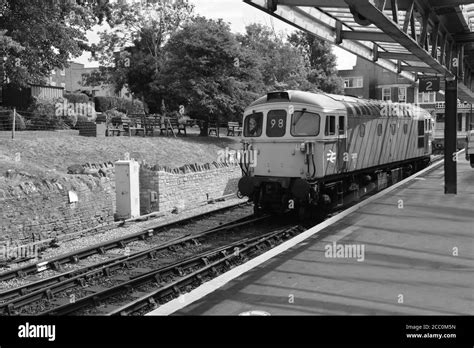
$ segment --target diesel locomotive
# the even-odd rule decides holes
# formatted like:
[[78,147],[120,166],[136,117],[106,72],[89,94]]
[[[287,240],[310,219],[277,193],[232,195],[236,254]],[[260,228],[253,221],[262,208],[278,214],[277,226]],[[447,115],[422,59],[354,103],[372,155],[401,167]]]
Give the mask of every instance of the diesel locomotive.
[[434,120],[430,113],[414,105],[383,102],[339,95],[288,90],[268,93],[255,101],[244,110],[242,139],[243,153],[252,155],[244,156],[241,165],[243,175],[238,184],[239,193],[254,202],[255,213],[270,212],[275,213],[293,210],[302,216],[325,214],[334,208],[359,199],[363,195],[396,182],[429,164],[432,151]]

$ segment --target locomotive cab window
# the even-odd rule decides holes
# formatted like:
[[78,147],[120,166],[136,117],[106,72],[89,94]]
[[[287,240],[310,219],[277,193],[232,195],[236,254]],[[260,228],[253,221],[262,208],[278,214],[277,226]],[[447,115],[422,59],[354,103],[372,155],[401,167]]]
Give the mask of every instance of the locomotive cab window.
[[286,121],[287,115],[286,110],[272,110],[267,113],[266,135],[269,137],[281,137],[285,135],[286,129]]
[[343,116],[339,116],[338,129],[338,134],[340,135],[344,135],[345,133],[345,117]]
[[261,136],[262,131],[263,113],[259,112],[258,113],[254,113],[249,115],[245,118],[244,125],[244,136],[247,137],[257,137]]
[[325,135],[335,135],[336,133],[336,117],[334,116],[327,116],[326,118],[325,131]]
[[424,146],[424,142],[425,124],[424,120],[419,120],[418,123],[418,148],[423,148]]
[[303,109],[303,110],[294,112],[292,118],[291,123],[291,127],[290,132],[292,136],[315,136],[319,134],[320,128],[320,118],[319,114],[309,112]]

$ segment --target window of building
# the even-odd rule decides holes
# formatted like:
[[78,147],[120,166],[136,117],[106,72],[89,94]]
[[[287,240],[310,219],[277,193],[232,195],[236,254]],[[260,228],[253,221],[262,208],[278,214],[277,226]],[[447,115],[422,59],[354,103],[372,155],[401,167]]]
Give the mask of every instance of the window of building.
[[436,101],[436,92],[421,92],[423,93],[418,93],[418,103],[435,103]]
[[403,126],[403,130],[404,134],[407,134],[408,129],[408,125],[406,122]]
[[383,87],[382,90],[382,100],[386,101],[390,101],[391,99],[391,88],[389,87]]
[[60,71],[60,75],[63,76],[65,76],[65,69],[61,69]]
[[325,131],[325,135],[335,135],[336,131],[336,117],[334,116],[327,116],[326,118]]
[[359,128],[359,133],[360,137],[364,137],[365,133],[365,125],[363,124],[361,124]]
[[51,82],[50,83],[51,86],[56,86],[56,82],[53,81]]
[[402,103],[406,103],[407,99],[407,87],[399,87],[398,90],[398,102]]
[[359,88],[363,87],[363,77],[348,77],[344,78],[344,88]]
[[60,83],[61,87],[65,88],[65,83],[61,83],[61,85]]
[[459,113],[457,115],[457,131],[462,131],[462,115],[463,114]]
[[381,136],[382,134],[382,130],[383,130],[382,128],[382,124],[378,124],[377,127],[377,132],[378,136]]
[[53,69],[51,72],[51,75],[55,75],[56,73],[57,72]]

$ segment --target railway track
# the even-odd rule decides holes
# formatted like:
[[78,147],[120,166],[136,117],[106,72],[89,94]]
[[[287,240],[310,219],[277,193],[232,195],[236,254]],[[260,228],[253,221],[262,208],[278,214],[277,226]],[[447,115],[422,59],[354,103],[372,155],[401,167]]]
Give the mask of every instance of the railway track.
[[[89,257],[95,255],[104,255],[107,251],[118,248],[124,248],[129,244],[135,241],[144,241],[161,233],[165,230],[181,226],[184,228],[191,228],[193,224],[206,220],[211,220],[212,217],[217,217],[216,227],[223,226],[222,221],[229,220],[228,215],[249,215],[251,211],[250,207],[250,203],[244,202],[234,206],[221,208],[216,210],[167,224],[158,224],[155,226],[146,228],[136,233],[128,235],[88,247],[77,250],[43,261],[31,264],[0,273],[0,282],[5,282],[17,278],[24,278],[28,276],[38,274],[46,270],[61,271],[62,266],[69,264],[76,264]],[[3,295],[0,291],[0,301]],[[220,220],[219,215],[222,215]]]
[[[154,271],[158,268],[168,266],[184,255],[184,257],[191,257],[214,247],[229,244],[229,239],[244,238],[257,235],[271,228],[271,224],[266,224],[261,228],[256,226],[268,220],[268,216],[241,219],[217,228],[212,228],[200,233],[176,239],[139,252],[134,252],[129,255],[120,257],[114,260],[102,262],[88,267],[58,275],[0,293],[5,301],[0,304],[0,314],[7,315],[38,314],[44,312],[44,308],[56,308],[83,297],[87,298],[91,294],[95,296],[107,287],[123,284]],[[281,221],[276,223],[281,226]],[[254,230],[260,228],[260,232]]]
[[206,279],[215,277],[236,265],[243,262],[252,255],[259,254],[279,243],[294,236],[302,230],[299,225],[270,232],[260,236],[251,238],[245,238],[229,244],[190,257],[173,264],[149,272],[128,281],[83,298],[75,302],[65,304],[57,308],[43,312],[43,315],[123,315],[142,314],[147,311],[202,284]]
[[[255,231],[246,233],[244,228],[265,220],[268,216],[258,217],[246,216],[214,227],[196,234],[189,233],[148,248],[102,261],[73,271],[62,273],[15,288],[0,292],[0,314],[7,315],[27,314],[46,315],[64,315],[68,314],[87,315],[129,315],[142,314],[204,282],[206,278],[211,278],[258,252],[264,244],[267,248],[304,228],[298,225],[270,232]],[[148,230],[86,250],[77,251],[59,258],[54,262],[78,262],[79,256],[91,255],[94,250],[102,254],[106,250],[118,247],[123,248],[137,238],[143,240],[153,236],[164,228],[183,224],[183,220],[169,225],[156,227],[156,230]],[[237,240],[219,242],[205,246],[212,237],[233,230],[240,230],[237,234],[243,237]],[[170,253],[183,256],[170,260]],[[439,160],[441,156],[436,156],[432,162]],[[193,223],[191,217],[187,223]],[[212,212],[203,215],[210,216]]]

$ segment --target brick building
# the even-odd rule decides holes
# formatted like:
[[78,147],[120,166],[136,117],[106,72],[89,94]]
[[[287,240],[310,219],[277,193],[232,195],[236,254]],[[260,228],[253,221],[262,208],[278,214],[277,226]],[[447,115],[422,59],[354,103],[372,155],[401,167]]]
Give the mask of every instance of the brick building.
[[92,73],[94,71],[98,70],[98,68],[86,68],[83,63],[69,62],[69,66],[64,69],[54,69],[47,80],[46,83],[51,86],[63,87],[66,93],[70,93],[74,92],[83,91],[87,92],[93,96],[116,96],[131,99],[131,93],[124,87],[120,93],[115,93],[114,86],[110,85],[92,86],[84,86],[84,79],[83,75]]
[[[358,57],[355,66],[349,70],[339,70],[338,75],[344,79],[344,94],[367,99],[374,99],[398,102],[414,103],[427,110],[436,116],[436,122],[435,137],[440,144],[444,136],[444,91],[419,93],[418,88],[418,82],[413,82],[401,77],[397,74],[390,72],[371,62]],[[471,105],[463,104],[459,100],[457,122],[458,139],[464,139],[467,130],[474,129],[474,117],[471,116]]]

